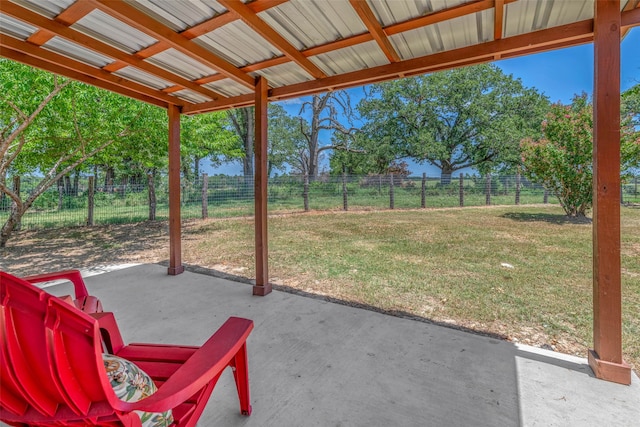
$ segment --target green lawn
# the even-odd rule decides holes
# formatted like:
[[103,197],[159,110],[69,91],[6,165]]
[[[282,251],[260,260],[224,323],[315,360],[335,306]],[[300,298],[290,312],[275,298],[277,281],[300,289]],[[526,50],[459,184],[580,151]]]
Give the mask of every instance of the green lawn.
[[[536,345],[546,344],[562,351],[586,356],[586,351],[592,344],[592,228],[590,223],[577,223],[568,220],[557,206],[540,205],[533,207],[505,207],[429,210],[314,213],[273,217],[269,221],[271,278],[276,282],[299,289],[391,311],[398,311],[434,320],[502,335],[510,339]],[[253,225],[250,219],[196,222],[186,230],[185,262],[204,266],[228,265],[253,278]],[[624,350],[625,358],[638,369],[640,362],[640,208],[622,208],[622,238]]]

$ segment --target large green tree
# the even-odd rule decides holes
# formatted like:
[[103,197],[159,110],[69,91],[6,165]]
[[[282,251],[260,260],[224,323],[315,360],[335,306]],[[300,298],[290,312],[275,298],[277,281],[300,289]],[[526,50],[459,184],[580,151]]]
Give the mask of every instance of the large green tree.
[[[542,124],[543,137],[538,139],[527,138],[522,141],[522,157],[525,174],[533,181],[541,184],[557,197],[566,214],[572,217],[584,217],[593,204],[593,107],[587,95],[583,94],[575,97],[570,105],[554,104]],[[622,122],[620,147],[621,151],[621,172],[628,171],[640,165],[640,140],[637,132],[624,116]]]
[[361,141],[364,149],[376,155],[379,160],[395,161],[407,157],[420,162],[428,162],[440,169],[442,183],[448,183],[453,172],[473,166],[482,172],[517,165],[519,161],[519,143],[522,138],[535,131],[543,116],[548,104],[546,98],[533,89],[526,88],[520,80],[506,75],[496,65],[478,65],[373,85],[369,96],[361,101],[358,108],[362,116],[367,122],[363,128],[366,139]]
[[[5,245],[16,225],[38,197],[61,178],[90,158],[120,140],[135,145],[149,136],[148,127],[157,119],[159,109],[130,99],[6,60],[0,60],[0,190],[13,200],[8,216],[0,231],[0,248]],[[20,195],[7,185],[6,178],[8,174],[33,174],[38,177],[38,183],[30,193]]]

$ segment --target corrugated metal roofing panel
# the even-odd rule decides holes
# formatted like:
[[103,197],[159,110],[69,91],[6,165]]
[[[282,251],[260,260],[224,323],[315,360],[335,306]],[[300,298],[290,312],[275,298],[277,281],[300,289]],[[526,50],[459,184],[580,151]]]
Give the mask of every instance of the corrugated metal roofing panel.
[[25,40],[38,29],[38,28],[6,15],[0,13],[0,33],[4,34],[21,39],[21,40]]
[[200,62],[172,48],[170,48],[155,55],[145,60],[151,63],[190,80],[195,80],[207,76],[216,74],[216,71],[204,65]]
[[172,86],[172,84],[163,79],[162,79],[131,66],[127,66],[113,73],[114,74],[137,82],[144,85],[157,89],[164,89],[168,87]]
[[413,18],[420,17],[435,12],[462,4],[469,0],[418,0],[408,1],[386,0],[367,0],[371,7],[375,15],[383,27],[406,21]]
[[309,58],[328,75],[335,75],[364,69],[382,65],[389,64],[388,60],[375,41],[368,42],[330,52],[315,56]]
[[320,45],[329,42],[365,32],[367,29],[347,0],[339,0],[316,2],[311,2],[307,0],[293,0],[260,13],[259,16],[295,47],[300,50]]
[[66,40],[66,39],[56,36],[51,39],[42,46],[47,49],[79,61],[96,67],[101,68],[112,62],[112,59],[104,55],[102,55],[91,50]]
[[252,90],[230,79],[224,79],[210,83],[203,85],[203,86],[219,93],[230,97],[235,96],[253,93]]
[[134,53],[157,42],[157,40],[138,30],[122,22],[99,10],[94,10],[73,24],[72,28],[76,29],[97,39],[129,53]]
[[549,0],[541,2],[520,1],[508,4],[505,9],[505,13],[504,18],[505,22],[504,31],[504,36],[508,37],[557,26],[582,20],[593,18],[594,10],[594,0],[574,1]]
[[271,67],[257,71],[256,74],[263,76],[267,79],[271,87],[279,87],[303,82],[311,80],[312,78],[308,73],[295,63],[290,62],[287,63]]
[[135,7],[143,11],[157,20],[163,23],[175,31],[182,31],[223,12],[227,10],[214,0],[133,0],[129,2]]
[[443,51],[451,50],[491,40],[493,36],[493,10],[480,12],[397,34],[390,37],[391,42],[403,60],[415,58]]
[[194,40],[202,45],[235,65],[240,67],[282,55],[282,53],[258,34],[242,21],[234,21],[200,37]]
[[27,8],[43,15],[49,18],[54,18],[76,1],[77,0],[49,0],[45,1],[39,0],[12,0],[13,2],[23,6]]
[[175,92],[174,91],[173,95],[181,99],[194,103],[199,103],[211,101],[211,99],[201,94],[192,91],[187,89],[179,91]]

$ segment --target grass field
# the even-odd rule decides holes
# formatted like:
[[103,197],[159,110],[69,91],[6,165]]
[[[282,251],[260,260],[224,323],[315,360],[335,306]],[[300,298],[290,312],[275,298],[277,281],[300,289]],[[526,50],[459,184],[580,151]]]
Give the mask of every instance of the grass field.
[[[551,348],[585,357],[587,349],[592,345],[592,228],[590,223],[569,221],[558,207],[539,205],[534,207],[505,207],[346,213],[339,212],[281,216],[270,219],[270,272],[274,282],[309,292],[325,295],[390,311],[397,311],[455,325],[502,335],[512,340]],[[188,263],[215,268],[226,268],[237,274],[253,277],[253,223],[250,219],[196,222],[185,233],[184,258]],[[626,360],[638,369],[640,362],[640,208],[622,208],[622,237],[624,352]]]
[[[551,348],[585,357],[592,342],[592,223],[569,221],[558,205],[528,205],[432,209],[301,212],[272,215],[269,220],[270,275],[272,282],[296,289],[390,312],[396,312],[498,335],[510,340]],[[0,252],[0,268],[20,274],[32,274],[59,269],[132,262],[156,262],[166,260],[168,255],[167,222],[158,221],[139,223],[18,232]],[[250,278],[254,278],[254,230],[252,217],[184,221],[182,242],[183,262]],[[625,359],[638,373],[640,362],[640,208],[621,207],[622,241],[623,349]]]

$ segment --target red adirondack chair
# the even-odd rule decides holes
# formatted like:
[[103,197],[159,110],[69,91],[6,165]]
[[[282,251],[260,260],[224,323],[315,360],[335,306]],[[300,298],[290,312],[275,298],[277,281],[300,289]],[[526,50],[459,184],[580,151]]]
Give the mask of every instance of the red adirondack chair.
[[102,312],[103,309],[99,299],[97,297],[89,295],[82,277],[79,270],[66,270],[57,272],[24,277],[22,279],[34,284],[57,280],[69,280],[74,286],[74,290],[75,294],[74,303],[78,308],[88,314]]
[[[252,320],[230,317],[205,344],[199,347],[147,344],[124,344],[113,314],[106,312],[89,315],[24,280],[0,271],[0,420],[12,426],[67,426],[90,425],[117,426],[141,426],[139,416],[132,411],[161,412],[172,408],[175,427],[194,426],[201,415],[219,377],[226,367],[232,367],[240,403],[241,414],[251,414],[246,346],[246,340],[253,327]],[[159,389],[154,394],[136,402],[126,402],[118,399],[108,380],[102,358],[103,340],[110,353],[133,362],[150,376]]]

